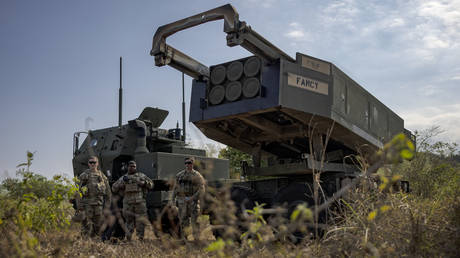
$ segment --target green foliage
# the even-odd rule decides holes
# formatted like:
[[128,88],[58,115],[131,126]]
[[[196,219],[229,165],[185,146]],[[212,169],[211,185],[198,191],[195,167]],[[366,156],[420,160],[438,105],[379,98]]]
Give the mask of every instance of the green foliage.
[[290,217],[291,223],[300,219],[302,221],[313,221],[313,214],[311,210],[312,209],[307,208],[307,206],[304,202],[304,204],[301,204],[297,205],[296,209],[293,211]]
[[412,141],[405,135],[405,134],[401,133],[395,136],[394,136],[392,140],[383,147],[383,150],[380,151],[379,154],[385,153],[385,157],[386,163],[390,162],[395,164],[402,160],[409,160],[413,158],[415,153],[415,147]]
[[410,161],[405,161],[395,167],[395,171],[401,174],[404,178],[410,182],[411,188],[413,193],[424,198],[440,198],[458,196],[460,193],[460,164],[454,160],[457,144],[433,140],[434,137],[441,132],[439,127],[434,127],[421,132],[417,132],[417,146],[418,150],[414,158]]
[[258,204],[257,201],[254,208],[250,210],[245,210],[248,214],[247,223],[247,231],[241,234],[240,238],[242,241],[242,245],[248,248],[252,249],[256,244],[259,245],[270,241],[272,237],[272,229],[270,225],[269,226],[263,216],[265,204]]
[[218,239],[210,243],[205,249],[205,251],[210,252],[216,253],[219,257],[231,257],[230,255],[226,255],[225,250],[226,247],[231,247],[234,245],[233,241],[229,240],[225,241],[221,239],[223,238],[218,238]]
[[32,163],[32,161],[34,157],[34,152],[27,151],[26,153],[27,161],[23,163],[17,165],[17,168],[21,168],[21,171],[26,171],[28,172]]
[[[33,155],[28,156],[28,160],[19,166],[18,179],[9,179],[0,184],[0,233],[6,236],[0,243],[0,253],[12,256],[54,256],[53,250],[61,250],[58,256],[116,256],[120,257],[149,256],[208,256],[231,257],[237,256],[252,257],[396,257],[406,256],[429,257],[458,257],[458,236],[460,229],[460,165],[453,159],[457,156],[454,144],[431,140],[425,135],[419,135],[416,154],[412,142],[399,135],[381,153],[380,158],[395,162],[404,161],[393,166],[391,170],[384,168],[377,187],[360,186],[351,190],[337,206],[331,208],[335,221],[324,226],[324,237],[308,238],[313,223],[312,208],[304,204],[299,205],[286,217],[286,207],[264,209],[263,204],[247,211],[239,217],[235,217],[235,208],[230,200],[230,193],[218,191],[213,193],[212,209],[217,215],[213,222],[217,229],[224,229],[220,239],[208,238],[201,236],[206,245],[193,245],[160,237],[161,244],[149,241],[111,245],[97,241],[79,239],[79,230],[67,232],[69,215],[73,211],[66,201],[76,192],[74,182],[58,176],[50,180],[30,171]],[[227,147],[218,156],[229,159],[234,177],[240,173],[240,162],[244,160],[251,164],[251,156]],[[412,192],[408,194],[392,190],[392,186],[401,179],[410,181]],[[56,240],[67,234],[69,241],[61,245]],[[296,245],[290,244],[297,236],[305,237]],[[43,235],[56,237],[44,240]]]
[[56,175],[50,180],[45,177],[30,171],[33,158],[33,152],[27,152],[27,162],[18,165],[19,169],[17,173],[18,178],[6,178],[0,185],[0,205],[2,208],[0,211],[0,230],[9,235],[10,244],[2,244],[2,246],[8,246],[20,256],[26,254],[32,256],[36,256],[36,250],[39,244],[37,236],[41,233],[65,229],[69,228],[71,216],[73,212],[69,199],[72,198],[78,189],[72,181],[60,175]]
[[241,162],[244,161],[248,162],[248,166],[252,166],[252,156],[248,154],[231,147],[227,146],[226,148],[221,149],[218,156],[219,158],[228,159],[230,164],[230,169],[229,167],[231,179],[232,178],[238,178],[241,174]]

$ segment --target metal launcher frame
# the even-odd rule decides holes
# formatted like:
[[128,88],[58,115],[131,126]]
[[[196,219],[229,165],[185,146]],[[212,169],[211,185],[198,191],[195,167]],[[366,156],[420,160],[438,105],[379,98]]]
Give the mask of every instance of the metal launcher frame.
[[[373,153],[396,134],[404,131],[404,121],[397,115],[344,73],[332,63],[300,53],[296,53],[296,60],[289,56],[260,35],[244,22],[239,20],[239,15],[231,4],[223,6],[159,27],[154,36],[150,54],[155,57],[155,66],[169,65],[194,78],[191,98],[190,119],[207,137],[253,155],[254,167],[246,167],[246,173],[264,176],[295,175],[305,175],[316,169],[332,172],[353,173],[357,171],[350,160],[344,159],[347,155],[366,152]],[[250,57],[208,67],[176,49],[166,43],[166,38],[177,32],[205,23],[223,19],[227,42],[230,47],[239,45],[256,55]],[[260,167],[260,157],[266,157],[268,167]],[[330,138],[326,137],[331,128]]]

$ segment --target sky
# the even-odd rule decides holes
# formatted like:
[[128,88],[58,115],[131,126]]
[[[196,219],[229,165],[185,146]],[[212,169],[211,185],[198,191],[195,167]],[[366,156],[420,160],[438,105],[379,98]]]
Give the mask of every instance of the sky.
[[[170,110],[170,114],[161,128],[173,128],[181,118],[181,73],[170,67],[156,67],[149,53],[154,32],[160,26],[228,3],[217,0],[172,0],[168,1],[140,0],[132,1],[110,0],[0,0],[0,177],[14,176],[17,164],[26,161],[26,151],[36,152],[31,170],[49,177],[55,174],[72,175],[72,135],[77,131],[110,127],[118,124],[119,57],[123,56],[123,123],[138,117],[144,107],[149,106]],[[460,143],[460,38],[460,0],[440,1],[405,0],[332,1],[322,0],[238,0],[231,3],[239,13],[240,19],[292,57],[299,52],[332,62],[367,90],[404,119],[406,128],[413,131],[423,130],[438,124],[444,132],[437,137],[443,141]],[[168,43],[207,65],[217,64],[252,55],[241,47],[227,47],[222,21],[216,21],[178,33],[168,38]],[[187,135],[193,145],[212,144],[189,123]],[[191,87],[191,77],[185,76],[187,114]]]

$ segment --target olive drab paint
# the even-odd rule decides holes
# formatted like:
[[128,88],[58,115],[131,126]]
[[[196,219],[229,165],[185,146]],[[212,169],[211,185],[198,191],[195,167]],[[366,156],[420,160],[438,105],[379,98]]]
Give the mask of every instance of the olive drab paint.
[[[87,161],[89,157],[94,155],[99,157],[99,165],[102,172],[108,179],[111,186],[128,172],[128,161],[135,160],[137,164],[137,169],[154,182],[154,188],[143,193],[150,220],[155,219],[155,210],[161,210],[170,199],[172,190],[169,182],[174,179],[177,172],[183,169],[183,161],[185,157],[195,157],[198,168],[209,182],[229,178],[228,160],[206,157],[206,150],[189,147],[183,140],[180,128],[165,129],[159,128],[170,112],[158,108],[146,107],[138,117],[119,127],[117,126],[89,131],[87,136],[81,143],[74,147],[74,157],[72,161],[75,176],[79,176],[87,167]],[[138,193],[132,197],[133,202],[138,202],[142,196]],[[134,185],[128,187],[128,191],[137,189]],[[74,145],[80,141],[74,139]],[[77,132],[75,137],[79,136]]]

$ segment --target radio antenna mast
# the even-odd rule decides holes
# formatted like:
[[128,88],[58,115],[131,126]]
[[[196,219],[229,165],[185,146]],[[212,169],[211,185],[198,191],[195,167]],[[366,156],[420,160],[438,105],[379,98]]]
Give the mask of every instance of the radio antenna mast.
[[184,78],[184,73],[182,73],[182,99],[183,97],[182,106],[182,114],[183,132],[183,137],[182,137],[185,144],[186,138],[186,130],[185,107],[185,101]]
[[119,117],[119,121],[118,125],[120,129],[122,126],[122,58],[120,55],[120,72],[119,77],[120,75],[119,97],[119,111],[118,109]]

